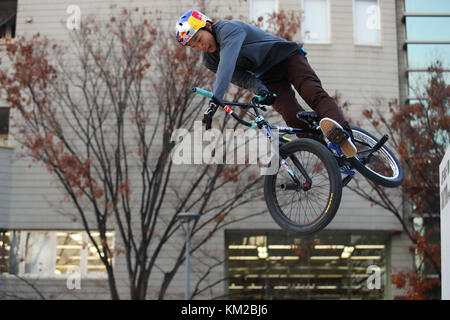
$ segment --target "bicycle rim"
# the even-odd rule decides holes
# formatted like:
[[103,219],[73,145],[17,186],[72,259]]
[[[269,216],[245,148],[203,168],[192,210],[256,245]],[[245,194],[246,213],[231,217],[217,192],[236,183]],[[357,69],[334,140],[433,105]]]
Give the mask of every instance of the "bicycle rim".
[[[364,153],[359,153],[356,157],[365,172],[362,172],[365,176],[378,183],[388,183],[397,184],[397,182],[402,180],[403,174],[397,160],[385,146],[384,146],[372,155],[368,163],[364,163]],[[359,151],[372,147],[378,142],[376,138],[361,130],[353,128],[352,132],[355,140],[355,145]],[[360,171],[361,167],[359,167],[357,171]]]

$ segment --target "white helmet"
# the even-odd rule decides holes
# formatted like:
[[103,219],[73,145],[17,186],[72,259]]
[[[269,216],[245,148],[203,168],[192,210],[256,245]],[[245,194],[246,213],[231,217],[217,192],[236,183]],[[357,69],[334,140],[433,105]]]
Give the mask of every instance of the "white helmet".
[[189,41],[193,37],[197,31],[205,27],[208,20],[212,24],[212,20],[202,13],[195,10],[191,10],[186,12],[181,16],[176,25],[176,36],[177,40],[181,45],[185,46]]

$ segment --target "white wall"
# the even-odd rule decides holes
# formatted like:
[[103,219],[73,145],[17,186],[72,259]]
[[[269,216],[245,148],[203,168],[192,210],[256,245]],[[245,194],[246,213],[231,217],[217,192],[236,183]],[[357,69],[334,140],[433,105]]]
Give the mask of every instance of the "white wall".
[[440,179],[440,195],[441,211],[440,215],[441,225],[441,261],[442,283],[441,282],[442,290],[442,300],[450,300],[450,148],[449,146],[439,167]]

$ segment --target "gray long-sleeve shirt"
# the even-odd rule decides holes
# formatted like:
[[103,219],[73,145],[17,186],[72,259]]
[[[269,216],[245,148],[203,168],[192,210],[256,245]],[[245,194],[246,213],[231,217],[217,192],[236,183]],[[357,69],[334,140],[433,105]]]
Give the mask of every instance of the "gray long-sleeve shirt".
[[219,48],[213,53],[205,52],[203,55],[203,63],[207,68],[216,73],[216,78],[213,89],[213,93],[216,98],[222,100],[230,82],[238,86],[252,91],[256,94],[261,89],[267,89],[257,76],[273,67],[293,54],[301,50],[302,44],[283,39],[268,33],[252,25],[238,21],[228,20],[222,20],[217,22],[212,26]]

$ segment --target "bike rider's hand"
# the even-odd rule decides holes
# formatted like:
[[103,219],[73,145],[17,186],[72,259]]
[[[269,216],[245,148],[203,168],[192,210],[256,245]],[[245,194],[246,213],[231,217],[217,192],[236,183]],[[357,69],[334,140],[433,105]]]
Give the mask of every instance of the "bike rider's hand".
[[268,91],[264,89],[260,90],[259,90],[257,94],[259,96],[260,96],[265,98],[261,101],[258,102],[262,105],[273,105],[275,101],[276,97],[276,95],[271,93]]
[[211,129],[212,119],[219,105],[216,99],[213,97],[210,101],[208,107],[204,113],[204,116],[202,122],[203,123],[205,124],[205,129],[207,130]]

